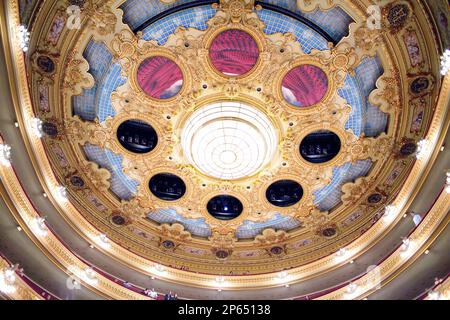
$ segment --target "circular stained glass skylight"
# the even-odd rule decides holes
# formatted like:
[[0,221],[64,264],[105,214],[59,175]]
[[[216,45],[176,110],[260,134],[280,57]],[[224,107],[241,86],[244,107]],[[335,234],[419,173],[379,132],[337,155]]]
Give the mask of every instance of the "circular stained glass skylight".
[[139,66],[137,72],[137,80],[139,85],[146,94],[153,98],[160,99],[168,99],[174,97],[181,89],[183,82],[183,76],[180,67],[175,62],[165,57],[159,56],[155,56],[145,59]]
[[259,49],[254,39],[247,33],[241,30],[230,29],[220,33],[212,42],[209,51],[211,62],[216,69],[226,75],[231,76],[237,76],[242,75],[250,71],[254,67],[258,60],[259,54]]
[[282,93],[287,102],[297,107],[308,107],[320,102],[325,95],[328,88],[328,80],[326,74],[318,67],[311,65],[301,65],[294,68],[286,74],[282,81]]
[[185,124],[181,136],[181,142],[184,153],[188,160],[193,165],[201,172],[209,176],[226,180],[231,180],[251,176],[259,171],[270,162],[276,151],[278,144],[278,135],[270,120],[259,110],[246,104],[231,101],[211,104],[203,107],[194,112]]

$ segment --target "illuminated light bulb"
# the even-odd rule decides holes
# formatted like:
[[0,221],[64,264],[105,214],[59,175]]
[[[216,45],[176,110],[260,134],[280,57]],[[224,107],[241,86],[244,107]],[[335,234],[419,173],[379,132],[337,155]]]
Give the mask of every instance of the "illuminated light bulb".
[[34,117],[31,120],[31,127],[33,131],[33,132],[38,138],[42,138],[43,134],[43,122],[41,119]]
[[277,277],[280,279],[284,279],[288,276],[288,272],[286,271],[282,271],[278,273]]
[[37,217],[33,219],[32,222],[31,226],[33,230],[38,235],[44,237],[48,235],[48,228],[46,225],[45,220],[47,220],[43,217]]
[[17,226],[17,229],[20,233],[22,230],[23,229],[19,226]]
[[17,129],[19,127],[19,123],[16,121],[14,124]]
[[353,264],[354,262],[354,260],[350,260],[350,262],[348,263]]
[[352,294],[356,291],[358,287],[357,284],[356,284],[352,282],[350,283],[349,284],[346,289],[346,291],[348,294]]
[[291,286],[289,284],[285,284],[285,287],[288,288]]
[[441,298],[441,294],[439,292],[432,290],[428,293],[428,296],[429,300],[440,300]]
[[400,246],[400,250],[403,252],[407,251],[410,245],[410,241],[411,242],[409,238],[407,238],[402,240],[402,245]]
[[27,52],[28,50],[28,43],[30,39],[30,37],[29,39],[30,34],[25,26],[21,25],[20,27],[19,25],[17,36],[18,36],[19,46],[21,48],[23,52]]
[[215,280],[216,282],[221,284],[225,282],[225,278],[222,276],[218,276],[218,278],[217,276]]
[[340,248],[336,253],[336,256],[341,257],[343,257],[347,252],[348,251],[344,248]]
[[96,285],[98,282],[97,273],[90,267],[89,267],[84,270],[84,280],[90,284],[92,285]]
[[11,164],[11,147],[8,145],[4,144],[0,144],[0,164],[6,167],[9,167]]
[[430,252],[428,249],[423,253],[426,255],[428,255]]
[[16,277],[15,273],[16,267],[14,266],[12,267],[8,267],[0,271],[0,291],[4,293],[9,294],[14,293],[16,290],[15,285]]
[[430,145],[429,141],[425,139],[421,139],[417,144],[417,147],[416,158],[419,159],[423,158],[425,155],[429,153],[429,149]]
[[445,190],[446,193],[450,193],[450,171],[447,171],[446,174]]
[[156,264],[154,267],[154,268],[157,272],[162,273],[166,272],[166,270],[164,266],[160,264]]
[[56,197],[59,201],[64,202],[68,201],[67,190],[64,186],[57,186],[55,192]]
[[448,49],[446,49],[441,57],[441,75],[445,76],[448,72],[450,69],[450,50]]

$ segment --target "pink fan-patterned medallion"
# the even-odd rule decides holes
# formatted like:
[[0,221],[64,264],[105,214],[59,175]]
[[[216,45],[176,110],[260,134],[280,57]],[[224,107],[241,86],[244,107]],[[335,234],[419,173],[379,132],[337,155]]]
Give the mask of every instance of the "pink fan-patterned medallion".
[[302,65],[292,69],[287,73],[282,82],[282,93],[287,102],[298,107],[308,107],[320,102],[327,92],[328,86],[328,80],[326,74],[318,67],[311,65]]
[[231,76],[239,76],[247,73],[254,67],[258,60],[259,56],[259,49],[254,39],[247,33],[243,31],[234,29],[230,29],[222,32],[212,41],[209,51],[211,62],[216,69],[226,75]]
[[166,99],[174,97],[181,89],[183,82],[183,76],[181,70],[177,64],[168,58],[160,56],[155,56],[145,59],[139,66],[137,72],[137,80],[139,85],[146,94],[153,98],[160,99]]

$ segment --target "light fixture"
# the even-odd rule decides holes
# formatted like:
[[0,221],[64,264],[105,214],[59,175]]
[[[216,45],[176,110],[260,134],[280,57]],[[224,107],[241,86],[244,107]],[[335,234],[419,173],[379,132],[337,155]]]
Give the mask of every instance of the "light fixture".
[[215,283],[223,284],[225,282],[225,278],[222,276],[218,276],[219,277],[216,277],[215,281],[217,282]]
[[431,252],[427,249],[428,250],[425,250],[424,254],[427,255]]
[[43,237],[47,236],[48,232],[48,228],[46,225],[45,221],[46,221],[45,217],[36,217],[32,220],[31,227],[36,234]]
[[278,145],[278,135],[273,125],[264,113],[253,107],[244,103],[228,101],[211,104],[205,106],[195,111],[185,124],[181,134],[181,145],[185,156],[190,163],[201,172],[206,175],[225,180],[231,180],[251,176],[262,170],[274,158]]
[[402,245],[400,246],[400,250],[403,252],[407,251],[409,247],[411,242],[409,238],[406,238],[402,240]]
[[166,270],[164,266],[160,264],[155,264],[154,267],[155,270],[160,273],[164,273]]
[[58,200],[62,202],[66,202],[68,200],[67,193],[67,189],[63,186],[57,186],[55,190],[55,194],[57,199]]
[[16,121],[14,124],[17,129],[19,127],[19,123]]
[[0,271],[0,291],[6,294],[11,294],[15,292],[16,290],[15,284],[16,280],[16,271],[18,266],[16,264],[15,266],[11,266],[4,269]]
[[31,120],[31,127],[35,136],[39,138],[42,138],[43,136],[43,122],[41,119],[34,117]]
[[430,144],[428,140],[424,139],[421,139],[417,144],[416,158],[419,159],[423,158],[429,152],[429,148]]
[[342,257],[346,254],[347,250],[348,249],[342,248],[341,248],[336,252],[336,256],[341,257]]
[[354,294],[358,287],[358,285],[353,282],[350,282],[346,289],[346,292],[349,294]]
[[19,226],[17,226],[17,229],[20,233],[22,230],[23,229]]
[[441,294],[437,291],[432,290],[430,291],[429,292],[427,296],[429,300],[440,300],[441,298]]
[[350,260],[350,262],[348,263],[353,264],[354,262],[354,260]]
[[24,51],[22,52],[27,52],[28,50],[28,45],[30,34],[27,29],[24,25],[20,25],[18,29],[18,33],[19,47]]
[[450,192],[450,170],[446,172],[446,177],[445,188],[445,192],[449,194]]
[[85,269],[83,275],[83,279],[88,283],[92,285],[96,285],[98,284],[98,280],[97,273],[90,267],[89,267]]
[[387,222],[392,219],[395,218],[397,211],[397,210],[396,206],[392,205],[387,205],[385,208],[383,216],[383,220],[386,222]]
[[4,166],[9,167],[11,164],[11,148],[9,145],[5,144],[0,144],[0,164]]
[[446,49],[441,57],[441,75],[445,76],[448,72],[450,69],[450,50],[448,49]]
[[280,272],[279,272],[277,276],[279,280],[280,278],[281,280],[286,278],[288,276],[288,272],[284,270]]

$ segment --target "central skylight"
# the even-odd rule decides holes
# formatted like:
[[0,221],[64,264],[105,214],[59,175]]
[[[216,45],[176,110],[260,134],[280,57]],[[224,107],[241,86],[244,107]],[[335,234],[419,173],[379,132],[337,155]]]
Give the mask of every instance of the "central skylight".
[[199,109],[188,119],[181,134],[182,146],[185,155],[191,164],[201,172],[209,176],[226,180],[238,179],[254,175],[270,162],[274,155],[278,145],[278,135],[270,120],[261,112],[255,108],[243,103],[229,101],[210,104]]

